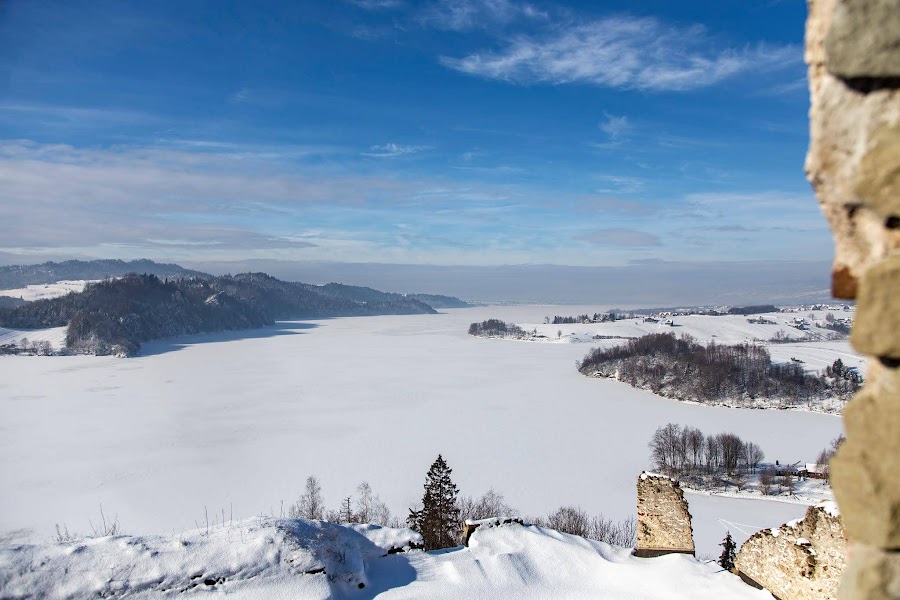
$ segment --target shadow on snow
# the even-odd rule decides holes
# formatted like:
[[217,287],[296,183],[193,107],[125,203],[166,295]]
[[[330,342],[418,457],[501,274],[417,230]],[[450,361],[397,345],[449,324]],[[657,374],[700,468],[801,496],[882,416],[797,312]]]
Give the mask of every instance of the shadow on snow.
[[222,331],[213,333],[195,334],[145,342],[141,344],[141,348],[136,356],[140,358],[178,351],[187,347],[205,343],[213,343],[230,342],[251,339],[259,339],[302,334],[304,330],[316,328],[317,324],[311,323],[288,321],[280,321],[272,325],[261,328],[251,329]]

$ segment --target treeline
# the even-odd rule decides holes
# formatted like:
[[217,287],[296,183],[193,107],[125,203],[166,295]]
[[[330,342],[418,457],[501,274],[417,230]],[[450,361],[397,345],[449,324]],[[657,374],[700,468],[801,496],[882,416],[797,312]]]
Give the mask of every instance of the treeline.
[[783,405],[793,405],[832,398],[846,400],[860,388],[860,380],[825,374],[809,374],[797,363],[773,363],[765,347],[749,343],[726,345],[711,343],[705,346],[698,343],[689,335],[678,337],[671,333],[659,333],[636,338],[613,348],[595,348],[577,365],[580,372],[588,376],[611,377],[667,397],[705,403],[722,402],[739,403],[756,399],[777,400]]
[[[431,550],[462,545],[462,526],[468,520],[474,521],[495,517],[520,517],[519,511],[508,504],[501,492],[491,489],[479,497],[461,496],[451,478],[452,470],[440,455],[427,471],[422,501],[410,510],[405,521],[394,515],[366,481],[357,486],[356,494],[344,497],[338,509],[328,509],[325,504],[319,480],[314,475],[307,478],[304,491],[296,501],[288,507],[286,516],[314,520],[324,520],[337,523],[370,523],[393,527],[408,526],[422,534],[425,550]],[[563,506],[544,516],[520,518],[523,522],[624,547],[633,547],[636,543],[636,520],[632,517],[618,522],[600,515],[592,516],[579,507]]]
[[512,337],[519,338],[527,335],[523,329],[514,324],[505,322],[498,319],[489,319],[478,323],[480,322],[471,323],[468,330],[469,335],[485,337]]
[[[173,336],[262,327],[283,319],[390,314],[419,314],[436,312],[430,306],[399,294],[386,294],[369,288],[313,286],[306,284],[284,282],[261,272],[231,276],[183,279],[163,279],[151,274],[130,274],[121,278],[88,285],[83,293],[32,302],[10,310],[0,309],[0,326],[21,329],[68,326],[67,339],[68,351],[77,353],[131,355],[137,352],[142,342]],[[361,294],[366,300],[356,299]]]
[[705,434],[700,429],[670,423],[655,430],[649,444],[652,459],[656,469],[670,475],[682,477],[686,475],[700,473],[713,474],[717,473],[733,475],[741,471],[755,472],[765,456],[760,446],[755,443],[743,440],[734,433]]
[[732,307],[728,309],[727,314],[732,315],[746,315],[768,313],[776,313],[780,311],[775,305],[755,305],[754,306]]
[[160,278],[213,278],[209,274],[184,268],[175,264],[158,263],[145,259],[126,261],[115,259],[99,259],[90,261],[71,260],[30,265],[18,265],[0,266],[0,289],[15,289],[30,285],[52,283],[64,280],[99,280],[115,277],[120,277],[130,273],[143,273],[156,275]]
[[591,315],[586,314],[574,316],[563,316],[545,317],[545,324],[579,324],[587,322],[599,323],[615,321],[634,317],[631,313],[623,313],[609,312],[607,313],[595,313]]

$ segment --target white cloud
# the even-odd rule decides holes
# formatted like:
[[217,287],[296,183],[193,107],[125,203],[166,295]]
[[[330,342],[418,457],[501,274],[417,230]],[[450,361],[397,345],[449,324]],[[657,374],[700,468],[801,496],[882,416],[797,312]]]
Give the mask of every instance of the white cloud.
[[608,186],[593,190],[597,193],[607,193],[611,192],[630,193],[641,191],[645,185],[645,180],[638,178],[629,176],[611,175],[598,175],[593,177]]
[[348,0],[350,3],[367,10],[390,10],[400,8],[404,4],[402,0]]
[[522,84],[556,84],[579,83],[609,87],[658,91],[682,91],[708,86],[745,72],[774,69],[798,63],[802,60],[802,50],[796,46],[775,46],[762,44],[738,49],[717,47],[701,26],[679,27],[668,25],[653,17],[626,17],[607,17],[589,23],[557,28],[547,35],[533,36],[521,35],[509,41],[503,50],[471,54],[462,58],[442,57],[441,62],[448,67],[470,75]]
[[604,112],[605,121],[598,124],[599,128],[610,137],[611,140],[618,140],[630,127],[628,117],[624,115],[614,115]]
[[414,154],[431,148],[428,146],[403,145],[392,143],[388,143],[383,145],[374,145],[370,147],[370,152],[362,153],[364,155],[374,157],[393,157],[410,154]]
[[510,0],[440,0],[426,7],[418,19],[425,26],[446,30],[459,31],[483,28],[495,25],[504,25],[520,19],[531,20],[548,18],[548,14],[529,3],[514,2]]

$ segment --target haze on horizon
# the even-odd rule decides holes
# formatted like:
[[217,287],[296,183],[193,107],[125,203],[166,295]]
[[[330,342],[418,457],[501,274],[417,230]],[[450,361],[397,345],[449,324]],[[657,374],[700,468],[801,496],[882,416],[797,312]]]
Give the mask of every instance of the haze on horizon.
[[612,301],[661,303],[825,297],[832,241],[801,169],[806,149],[808,97],[802,54],[803,3],[756,1],[741,2],[528,2],[512,0],[362,0],[247,3],[31,2],[12,0],[0,7],[0,261],[11,265],[69,258],[151,258],[222,273],[260,267],[282,277],[336,280],[395,290],[449,293],[476,299],[586,302],[617,285]]

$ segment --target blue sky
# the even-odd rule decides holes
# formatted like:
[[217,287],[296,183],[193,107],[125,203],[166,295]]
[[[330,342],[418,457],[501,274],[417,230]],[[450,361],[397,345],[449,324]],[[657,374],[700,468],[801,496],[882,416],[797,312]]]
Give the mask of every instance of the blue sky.
[[0,253],[7,262],[32,262],[39,257],[145,257],[193,263],[258,259],[457,265],[551,264],[609,266],[659,261],[815,260],[831,255],[831,239],[803,173],[809,103],[801,52],[805,4],[801,0],[721,2],[519,2],[512,0],[333,0],[313,2],[53,2],[8,0],[0,6]]

